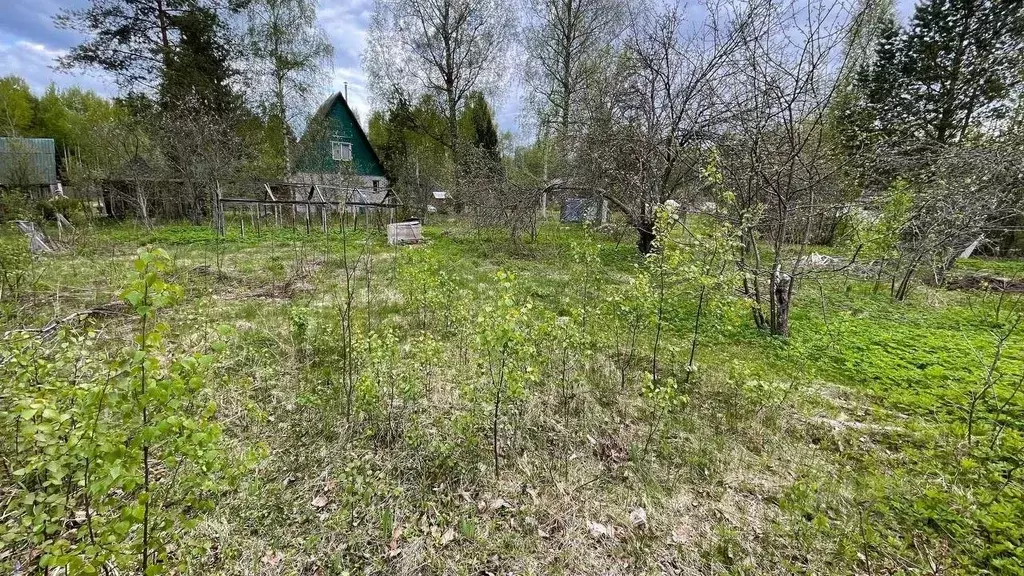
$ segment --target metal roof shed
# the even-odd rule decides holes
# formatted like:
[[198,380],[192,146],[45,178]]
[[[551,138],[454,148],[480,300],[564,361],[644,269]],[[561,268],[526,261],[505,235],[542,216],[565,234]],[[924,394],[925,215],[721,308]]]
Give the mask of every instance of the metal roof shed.
[[54,140],[49,138],[30,138],[0,137],[0,185],[11,186],[25,185],[30,186],[40,186],[57,184],[56,156]]

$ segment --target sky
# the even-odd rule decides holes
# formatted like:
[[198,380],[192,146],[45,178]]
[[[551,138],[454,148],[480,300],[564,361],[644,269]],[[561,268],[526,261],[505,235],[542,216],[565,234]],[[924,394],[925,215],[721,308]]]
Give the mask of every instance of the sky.
[[[80,8],[88,5],[88,0],[0,0],[0,77],[13,74],[25,79],[35,93],[41,93],[52,81],[60,87],[80,86],[107,96],[115,96],[117,88],[110,80],[95,72],[82,71],[71,73],[60,72],[53,69],[55,59],[82,40],[82,36],[74,32],[56,29],[51,18],[63,8]],[[331,91],[343,91],[347,81],[350,104],[365,125],[371,113],[365,75],[361,68],[360,61],[374,0],[321,0],[318,17],[336,50],[331,73]],[[510,99],[497,107],[497,122],[502,130],[517,131],[517,102]]]
[[[78,33],[57,29],[51,18],[63,8],[80,8],[88,4],[88,0],[0,0],[0,77],[13,74],[24,78],[36,93],[41,93],[52,81],[60,87],[81,86],[107,96],[115,96],[116,88],[110,80],[95,72],[63,73],[53,69],[55,59],[83,39]],[[318,17],[336,50],[331,72],[331,91],[342,91],[347,81],[350,103],[365,125],[371,112],[365,76],[359,63],[373,6],[373,0],[321,0]],[[496,119],[501,131],[518,132],[520,89],[513,86],[504,100],[496,103]],[[897,0],[897,6],[904,17],[911,12],[915,0]]]

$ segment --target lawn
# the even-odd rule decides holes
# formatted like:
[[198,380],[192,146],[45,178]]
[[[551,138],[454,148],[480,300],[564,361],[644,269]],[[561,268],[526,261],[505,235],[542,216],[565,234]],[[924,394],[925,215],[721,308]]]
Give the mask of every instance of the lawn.
[[[170,421],[167,435],[140,441],[166,457],[153,470],[159,570],[199,574],[1024,574],[1024,500],[1022,496],[1022,334],[1016,297],[916,286],[908,302],[897,303],[865,281],[834,275],[805,276],[797,287],[789,339],[773,338],[754,328],[749,308],[729,287],[699,301],[699,287],[672,270],[659,322],[651,299],[652,263],[637,256],[630,239],[550,221],[541,226],[535,241],[510,242],[501,232],[474,230],[455,220],[428,225],[423,245],[391,248],[380,235],[332,226],[328,234],[287,228],[241,233],[236,224],[222,241],[207,228],[168,224],[150,231],[131,224],[83,226],[60,252],[26,259],[18,250],[25,240],[8,229],[0,240],[7,283],[2,303],[1,377],[15,383],[1,392],[2,438],[0,569],[8,573],[42,562],[86,571],[128,566],[142,536],[135,513],[140,483],[119,483],[102,504],[89,501],[89,457],[76,455],[74,439],[96,437],[79,431],[74,390],[90,387],[82,374],[117,374],[131,391],[140,376],[129,360],[152,316],[159,324],[150,364],[168,388],[148,417]],[[167,265],[152,273],[176,291],[151,317],[123,298],[148,277],[132,264],[142,246],[166,250]],[[970,269],[1013,270],[1019,262],[971,261]],[[111,423],[126,447],[138,442],[129,424]],[[175,359],[198,354],[198,368],[173,368]],[[141,466],[114,445],[103,456]],[[117,403],[96,407],[97,419],[112,420]],[[136,417],[137,400],[126,394],[122,413]]]

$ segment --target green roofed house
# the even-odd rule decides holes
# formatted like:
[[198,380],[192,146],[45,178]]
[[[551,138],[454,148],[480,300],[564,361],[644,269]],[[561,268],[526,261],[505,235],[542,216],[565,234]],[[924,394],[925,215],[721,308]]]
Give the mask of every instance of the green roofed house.
[[20,188],[28,192],[43,192],[47,194],[59,186],[57,174],[55,147],[54,140],[49,138],[29,138],[1,137],[0,142],[0,186],[8,188]]
[[302,151],[296,161],[294,172],[289,180],[307,184],[324,184],[347,188],[354,188],[383,193],[388,187],[388,181],[381,161],[342,93],[338,92],[327,99],[318,109],[303,135],[300,147]]

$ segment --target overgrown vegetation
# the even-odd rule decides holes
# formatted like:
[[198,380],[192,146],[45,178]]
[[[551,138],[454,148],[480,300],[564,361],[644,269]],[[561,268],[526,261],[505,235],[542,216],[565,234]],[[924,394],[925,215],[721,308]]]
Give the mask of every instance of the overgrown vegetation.
[[1021,327],[1022,307],[1014,295],[918,288],[899,306],[868,277],[807,277],[793,306],[793,331],[787,340],[768,338],[752,325],[727,261],[739,234],[724,223],[698,217],[682,220],[667,211],[662,214],[656,252],[639,258],[601,233],[553,224],[542,225],[535,243],[513,245],[453,222],[427,230],[428,244],[396,250],[361,232],[297,235],[283,230],[196,244],[204,232],[186,227],[158,227],[151,233],[121,226],[85,230],[72,251],[28,259],[28,283],[4,296],[3,387],[3,569],[20,571],[247,573],[401,573],[463,566],[469,572],[599,573],[680,570],[771,573],[1018,572],[1021,565]]
[[[345,90],[311,116],[333,52],[312,0],[184,1],[93,0],[54,19],[83,38],[58,59],[60,68],[100,70],[118,83],[117,99],[52,87],[39,98],[17,77],[0,79],[3,144],[0,255],[0,571],[13,574],[792,574],[1024,574],[1024,342],[1024,266],[1015,261],[1022,213],[1024,3],[992,0],[921,0],[905,25],[889,0],[765,0],[637,5],[623,0],[377,0],[372,6],[362,61],[376,108],[365,140]],[[35,175],[24,136],[53,136],[69,199]],[[499,134],[491,106],[515,74],[526,88],[520,134]],[[422,244],[388,245],[381,227],[411,214],[430,219]]]

